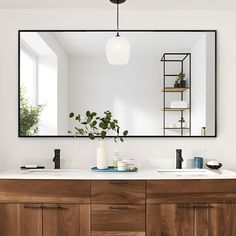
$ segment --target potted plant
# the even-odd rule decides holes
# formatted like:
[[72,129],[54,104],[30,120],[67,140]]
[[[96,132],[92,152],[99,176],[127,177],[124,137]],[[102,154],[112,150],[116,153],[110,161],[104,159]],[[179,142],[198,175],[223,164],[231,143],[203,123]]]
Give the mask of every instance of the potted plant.
[[184,88],[186,87],[186,83],[185,74],[186,73],[180,72],[176,79],[177,82],[178,80],[179,86],[179,87]]
[[[98,116],[96,112],[93,112],[87,111],[85,116],[83,118],[80,114],[76,115],[73,112],[69,114],[69,118],[74,118],[76,122],[78,125],[74,127],[75,131],[75,136],[88,136],[91,140],[95,140],[95,138],[99,138],[100,140],[99,145],[97,149],[97,168],[100,169],[107,169],[108,167],[108,159],[106,153],[104,142],[105,138],[110,135],[114,135],[114,142],[118,142],[119,139],[122,142],[124,142],[123,136],[127,136],[128,132],[127,130],[124,131],[120,137],[120,127],[118,124],[118,120],[113,118],[111,112],[109,111],[105,111],[103,116],[102,117]],[[73,133],[72,131],[68,131],[68,133]]]
[[180,87],[179,80],[177,77],[176,80],[174,84],[175,89],[176,88],[179,88]]

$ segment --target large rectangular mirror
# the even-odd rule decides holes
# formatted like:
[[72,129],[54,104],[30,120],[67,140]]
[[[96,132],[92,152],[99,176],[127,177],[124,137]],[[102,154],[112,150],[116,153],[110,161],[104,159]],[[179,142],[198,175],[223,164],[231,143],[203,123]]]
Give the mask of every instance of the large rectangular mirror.
[[99,114],[109,110],[118,121],[123,130],[128,130],[131,137],[195,137],[201,136],[216,137],[216,31],[212,30],[200,31],[153,31],[121,31],[121,35],[127,38],[131,46],[130,58],[128,63],[124,65],[111,65],[106,58],[106,45],[108,40],[116,35],[114,31],[30,31],[24,30],[19,32],[19,137],[52,136],[63,137],[75,136],[67,132],[74,129],[74,121],[68,117],[71,112],[82,115],[88,111],[95,111]]

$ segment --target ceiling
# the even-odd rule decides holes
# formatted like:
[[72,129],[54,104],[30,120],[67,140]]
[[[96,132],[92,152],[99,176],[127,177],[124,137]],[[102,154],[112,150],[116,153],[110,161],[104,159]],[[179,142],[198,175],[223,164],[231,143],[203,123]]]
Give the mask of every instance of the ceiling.
[[[127,0],[122,7],[128,9],[151,10],[236,10],[236,1],[234,0],[187,0]],[[70,9],[80,8],[83,9],[109,9],[114,8],[114,5],[109,2],[109,0],[0,0],[0,9],[8,8],[9,9],[38,9],[36,8],[45,9],[63,9],[61,8]]]
[[[132,54],[141,55],[139,56],[148,55],[152,55],[163,54],[163,52],[188,52],[205,33],[201,32],[160,32],[137,32],[131,33],[125,32],[121,32],[121,36],[127,37],[131,44]],[[83,33],[75,32],[65,32],[61,33],[57,32],[58,33],[52,33],[68,55],[71,56],[96,56],[103,55],[105,51],[105,46],[108,39],[115,36],[115,32],[81,32]]]

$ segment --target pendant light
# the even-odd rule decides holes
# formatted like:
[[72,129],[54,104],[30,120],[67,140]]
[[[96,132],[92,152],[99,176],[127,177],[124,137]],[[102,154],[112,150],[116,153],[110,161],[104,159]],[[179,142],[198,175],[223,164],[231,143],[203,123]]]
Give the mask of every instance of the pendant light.
[[121,37],[119,31],[119,5],[125,2],[127,0],[109,0],[113,3],[117,5],[117,32],[116,36],[109,39],[106,45],[106,49],[107,59],[110,64],[115,65],[124,65],[128,63],[129,62],[130,52],[131,47],[129,42],[125,37]]

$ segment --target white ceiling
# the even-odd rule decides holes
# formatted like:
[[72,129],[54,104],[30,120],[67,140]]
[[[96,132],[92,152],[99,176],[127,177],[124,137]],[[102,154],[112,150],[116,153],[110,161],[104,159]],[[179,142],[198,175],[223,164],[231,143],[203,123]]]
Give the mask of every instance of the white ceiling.
[[34,32],[25,32],[21,34],[21,45],[29,50],[31,49],[32,50],[36,53],[36,55],[44,56],[47,55],[55,55],[55,54],[51,48],[49,46],[38,33]]
[[[153,33],[147,32],[141,32],[129,33],[121,32],[121,36],[127,37],[131,44],[132,54],[141,55],[154,55],[161,54],[164,52],[189,52],[196,43],[203,35],[205,33],[199,32],[158,32]],[[105,54],[105,46],[108,39],[115,36],[115,32],[84,32],[80,33],[76,32],[64,32],[62,33],[58,32],[53,34],[59,43],[64,49],[67,54],[71,56],[97,56]]]
[[[130,9],[151,10],[236,10],[236,0],[127,0],[127,2],[122,5],[122,8]],[[109,2],[109,0],[0,0],[0,8],[25,9],[35,9],[39,8],[46,9],[59,9],[63,8],[68,9],[80,8],[85,9],[85,8],[92,9],[109,9],[114,8],[114,5]]]

